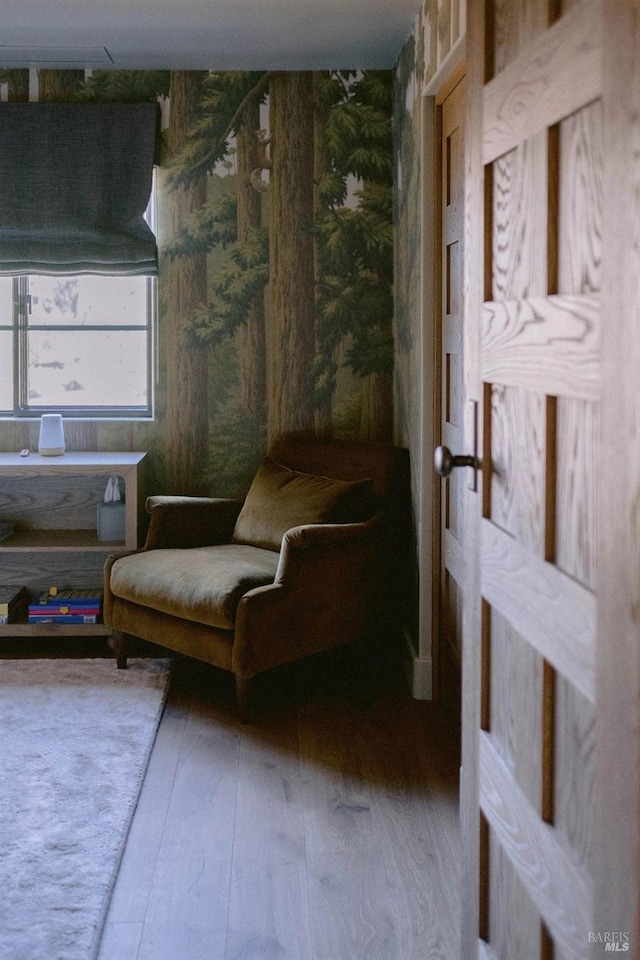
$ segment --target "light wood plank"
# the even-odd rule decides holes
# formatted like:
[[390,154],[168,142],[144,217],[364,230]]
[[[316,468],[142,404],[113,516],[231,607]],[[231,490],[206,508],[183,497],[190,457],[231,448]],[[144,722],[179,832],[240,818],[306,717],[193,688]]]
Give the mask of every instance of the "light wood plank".
[[226,954],[229,958],[254,957],[292,960],[313,955],[307,884],[307,869],[297,725],[289,719],[276,718],[265,723],[253,734],[243,734],[240,749]]
[[[153,748],[113,892],[109,910],[109,920],[114,926],[125,927],[144,924],[156,874],[158,852],[163,835],[190,705],[189,698],[174,691],[166,705]],[[113,960],[118,957],[109,940],[101,947],[100,959]]]
[[[237,786],[237,768],[240,737],[238,721],[231,723],[222,706],[213,702],[192,707],[184,733],[180,757],[157,859],[157,876],[151,893],[138,960],[174,960],[178,957],[187,957],[191,960],[223,960],[225,952]],[[176,913],[175,903],[180,903],[180,917]]]
[[542,822],[522,792],[518,788],[487,734],[480,732],[480,801],[482,809],[507,856],[517,871],[530,896],[541,912],[552,935],[569,954],[577,957],[586,954],[586,932],[591,928],[591,890],[585,876],[559,841],[553,828]]
[[484,303],[482,313],[482,377],[489,382],[515,386],[557,396],[595,401],[599,399],[600,383],[600,299],[595,296],[552,296],[502,302],[490,301]]
[[597,98],[601,89],[602,66],[601,62],[602,34],[601,0],[584,0],[527,47],[524,52],[484,87],[484,130],[483,163],[490,163],[514,148],[517,144],[549,127]]
[[[458,954],[459,885],[458,748],[455,730],[435,705],[412,700],[402,677],[382,671],[375,682],[362,666],[346,668],[341,656],[336,672],[328,670],[329,660],[275,673],[261,688],[259,722],[240,728],[227,676],[212,668],[182,659],[175,663],[169,697],[133,823],[109,915],[100,960],[181,959],[236,960],[239,956],[264,960],[336,960],[423,960],[425,953],[436,960],[449,960]],[[320,887],[329,906],[316,921],[323,928],[318,942],[304,939],[305,901],[317,878],[307,871],[306,846],[314,852],[313,871],[321,864]],[[310,789],[329,811],[309,810],[311,834],[303,834],[303,794]],[[382,930],[375,913],[381,904],[393,935],[378,942],[373,929]],[[118,950],[142,923],[140,952]],[[325,849],[317,818],[330,826]],[[378,850],[377,870],[371,871],[371,852]],[[300,688],[300,707],[293,693],[295,676]],[[349,893],[345,903],[339,898],[342,883]],[[237,807],[230,800],[237,784]],[[347,861],[344,879],[339,867]]]
[[[459,955],[459,893],[460,871],[459,823],[455,734],[445,714],[431,704],[422,720],[411,704],[398,705],[384,700],[364,724],[356,721],[353,726],[366,780],[377,787],[371,788],[371,821],[385,861],[390,902],[395,920],[401,960],[423,960],[426,952],[432,960],[448,960]],[[399,720],[407,731],[410,749],[400,751],[392,728]],[[451,762],[443,767],[435,741],[436,737],[444,745],[449,745]],[[429,946],[425,945],[425,932],[429,930]],[[425,719],[430,733],[424,737]]]
[[[336,957],[357,960],[401,960],[400,945],[390,898],[383,857],[373,824],[371,810],[371,788],[363,773],[356,743],[348,731],[354,722],[348,719],[352,711],[345,705],[336,708],[334,718],[325,718],[325,728],[320,730],[311,705],[301,718],[303,801],[308,871],[308,887],[314,954],[317,960],[331,960]],[[366,900],[362,895],[364,888],[367,892]]]
[[549,563],[535,556],[488,520],[482,520],[482,547],[484,559],[481,583],[482,596],[512,624],[515,630],[563,675],[570,679],[590,702],[595,702],[595,599],[591,593]]

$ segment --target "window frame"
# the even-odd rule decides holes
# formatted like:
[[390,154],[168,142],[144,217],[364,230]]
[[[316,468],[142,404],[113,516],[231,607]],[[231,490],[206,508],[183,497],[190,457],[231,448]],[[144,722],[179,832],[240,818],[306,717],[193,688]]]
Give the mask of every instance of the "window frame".
[[[30,322],[29,276],[12,277],[12,317],[11,328],[6,324],[0,324],[0,330],[10,330],[12,335],[13,397],[13,409],[0,410],[0,420],[11,420],[38,419],[45,413],[60,413],[63,417],[90,420],[154,420],[155,382],[155,348],[157,321],[157,277],[145,277],[146,283],[146,321],[139,324],[94,324],[81,326],[55,323],[41,324]],[[143,405],[88,405],[84,404],[64,405],[36,403],[30,402],[27,395],[29,378],[29,333],[46,331],[50,333],[67,332],[79,334],[83,331],[116,333],[120,330],[131,331],[141,331],[146,333],[146,347],[145,376],[147,388],[147,402]]]

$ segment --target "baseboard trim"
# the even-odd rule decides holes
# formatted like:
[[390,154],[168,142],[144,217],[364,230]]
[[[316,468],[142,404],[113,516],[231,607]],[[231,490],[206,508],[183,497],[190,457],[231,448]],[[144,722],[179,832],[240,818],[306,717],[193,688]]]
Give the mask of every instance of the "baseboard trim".
[[412,638],[407,630],[404,630],[404,639],[403,661],[406,678],[408,682],[412,697],[417,700],[433,700],[433,681],[432,658],[422,658],[417,655]]

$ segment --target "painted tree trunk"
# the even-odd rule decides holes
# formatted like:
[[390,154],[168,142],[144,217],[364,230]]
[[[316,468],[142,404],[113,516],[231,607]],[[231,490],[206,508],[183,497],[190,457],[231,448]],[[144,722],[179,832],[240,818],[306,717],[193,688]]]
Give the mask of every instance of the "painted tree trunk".
[[63,102],[71,100],[85,79],[85,71],[69,69],[43,69],[38,71],[39,100],[43,102]]
[[[319,214],[323,212],[323,206],[320,195],[319,184],[322,178],[330,169],[330,159],[326,135],[326,114],[317,98],[314,107],[314,219],[317,220]],[[317,404],[315,414],[316,433],[320,436],[330,437],[332,433],[332,397],[327,395]],[[314,276],[315,288],[314,301],[318,299],[320,287],[323,277],[321,260],[319,254],[319,244],[314,241]],[[314,72],[314,85],[324,80],[328,74],[324,72]],[[321,346],[316,335],[316,350]]]
[[[264,296],[262,292],[254,298],[247,311],[246,320],[238,334],[239,380],[239,395],[242,408],[254,416],[266,407],[266,354]],[[237,215],[238,241],[240,245],[246,243],[252,231],[261,226],[262,194],[251,184],[251,175],[260,165],[257,135],[260,123],[260,104],[254,101],[245,108],[242,126],[236,137],[238,173]]]
[[270,100],[273,166],[270,181],[270,285],[268,352],[268,440],[284,432],[314,432],[314,418],[312,389],[312,365],[315,348],[314,297],[314,244],[311,230],[313,219],[313,163],[314,155],[313,118],[313,75],[309,72],[275,74],[270,83]]
[[360,432],[360,439],[387,443],[392,442],[393,434],[393,387],[391,374],[383,371],[368,374],[364,379],[362,386],[362,398]]
[[29,78],[30,74],[29,69],[13,69],[15,70],[5,71],[5,75],[8,85],[8,101],[13,102],[28,102],[29,98]]
[[[188,256],[169,258],[164,262],[166,299],[165,329],[167,368],[166,456],[168,493],[198,495],[206,492],[203,476],[208,456],[208,348],[193,343],[187,334],[195,310],[207,301],[206,257],[204,253],[191,251]],[[173,71],[171,75],[170,100],[169,152],[173,158],[177,155],[194,121],[200,98],[204,74],[196,71]],[[168,190],[167,194],[169,242],[189,217],[202,207],[206,198],[206,176],[201,174],[194,182]]]

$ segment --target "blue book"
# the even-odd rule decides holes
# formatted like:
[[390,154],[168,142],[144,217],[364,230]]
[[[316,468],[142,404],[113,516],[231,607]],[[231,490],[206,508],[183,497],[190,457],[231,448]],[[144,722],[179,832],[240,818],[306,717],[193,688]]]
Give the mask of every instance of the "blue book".
[[29,614],[28,619],[29,624],[47,623],[62,624],[94,624],[98,622],[98,614],[74,615],[73,614],[65,615],[44,612],[39,614]]

